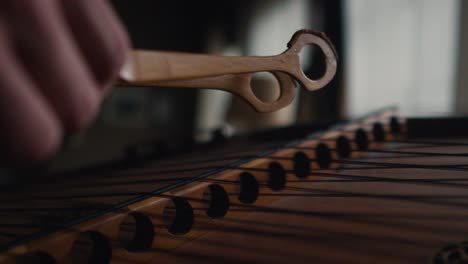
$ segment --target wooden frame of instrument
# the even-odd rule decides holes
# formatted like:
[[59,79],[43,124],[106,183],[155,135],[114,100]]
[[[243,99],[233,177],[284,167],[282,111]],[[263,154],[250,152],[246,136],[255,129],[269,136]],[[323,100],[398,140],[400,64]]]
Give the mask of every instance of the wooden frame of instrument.
[[[278,198],[267,195],[276,192],[268,187],[268,166],[273,162],[280,164],[286,172],[286,186],[306,187],[313,184],[313,176],[309,176],[310,181],[298,183],[290,180],[297,177],[293,175],[294,167],[293,156],[299,152],[306,154],[311,161],[318,159],[316,149],[319,144],[325,144],[331,150],[332,160],[337,160],[336,139],[340,136],[344,136],[350,140],[352,149],[358,148],[354,142],[355,133],[357,129],[364,129],[370,135],[369,148],[374,148],[381,144],[372,140],[372,125],[376,122],[382,123],[389,141],[393,136],[390,132],[389,117],[399,115],[395,109],[390,108],[365,118],[344,124],[327,131],[310,135],[307,139],[295,142],[281,148],[260,155],[256,158],[249,160],[243,160],[231,165],[236,168],[225,168],[211,174],[200,175],[195,181],[185,182],[158,193],[147,194],[145,198],[101,215],[76,224],[63,230],[49,234],[13,247],[0,255],[0,262],[5,263],[18,263],[18,256],[32,255],[37,254],[46,255],[60,263],[71,261],[70,256],[74,242],[80,234],[91,232],[102,235],[111,247],[112,258],[111,263],[124,263],[128,261],[148,261],[158,257],[158,250],[171,250],[198,237],[207,232],[206,226],[216,227],[223,224],[223,220],[213,219],[206,215],[207,204],[203,197],[206,190],[211,184],[215,183],[223,187],[229,196],[230,208],[227,214],[232,218],[241,217],[241,213],[233,209],[246,207],[239,199],[239,175],[244,172],[248,172],[256,178],[259,188],[259,195],[255,202],[255,206],[268,205]],[[131,252],[124,247],[121,242],[121,224],[128,215],[136,212],[149,218],[154,229],[154,238],[151,242],[150,250],[143,252]],[[170,233],[164,220],[164,209],[173,197],[182,197],[191,204],[194,214],[194,222],[189,233],[182,235],[175,235]],[[334,170],[340,165],[332,162],[329,167],[323,170]],[[319,165],[315,162],[311,162],[312,169],[319,169]],[[361,154],[353,152],[351,157],[357,157]]]

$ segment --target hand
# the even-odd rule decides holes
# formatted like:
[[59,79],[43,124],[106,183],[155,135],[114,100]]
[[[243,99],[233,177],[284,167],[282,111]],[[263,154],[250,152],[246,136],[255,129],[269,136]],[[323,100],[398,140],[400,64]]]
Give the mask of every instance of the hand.
[[64,134],[74,132],[83,128],[92,121],[96,114],[103,95],[113,82],[126,58],[129,47],[127,36],[106,1],[99,0],[4,0],[0,2],[0,152],[9,160],[24,161],[40,161],[50,158],[57,150]]

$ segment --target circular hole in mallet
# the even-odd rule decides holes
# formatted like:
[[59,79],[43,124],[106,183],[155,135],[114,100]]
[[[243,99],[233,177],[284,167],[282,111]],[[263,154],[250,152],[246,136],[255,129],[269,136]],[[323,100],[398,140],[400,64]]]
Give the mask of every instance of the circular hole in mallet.
[[271,190],[275,191],[279,191],[284,189],[286,184],[286,172],[282,165],[280,163],[276,162],[271,162],[268,167],[268,185]]
[[224,188],[220,185],[216,184],[210,184],[203,194],[203,201],[208,205],[206,213],[208,217],[213,218],[220,218],[224,217],[227,213],[229,209],[229,197],[227,193]]
[[176,235],[183,235],[189,232],[193,226],[194,220],[194,214],[193,209],[189,202],[185,198],[179,197],[173,197],[168,203],[164,209],[163,214],[164,221],[166,224],[169,233]]
[[322,143],[319,143],[316,147],[315,151],[316,153],[317,162],[319,166],[320,169],[327,169],[329,168],[332,161],[332,157],[331,152],[329,148],[326,144]]
[[294,156],[293,157],[293,170],[295,174],[298,178],[303,178],[307,177],[310,173],[310,160],[308,156],[303,152],[296,152]]
[[150,249],[152,245],[155,233],[153,224],[150,218],[146,215],[142,213],[138,212],[134,212],[127,215],[123,220],[120,225],[119,233],[119,237],[120,241],[124,248],[131,252],[142,252],[146,251]]
[[349,139],[347,137],[343,136],[339,136],[336,140],[336,143],[337,153],[340,158],[348,158],[351,156],[352,150],[351,143]]
[[321,48],[318,45],[312,44],[303,47],[299,53],[300,62],[302,70],[307,77],[312,80],[317,80],[321,78],[325,74],[326,70],[326,57]]
[[244,172],[239,175],[239,188],[240,188],[238,196],[239,201],[246,204],[251,204],[255,202],[258,198],[259,194],[259,185],[255,177],[251,174],[247,172]]
[[76,264],[105,264],[110,263],[111,256],[112,252],[111,244],[108,238],[102,234],[96,231],[87,231],[79,234],[75,241],[73,243],[70,254],[71,263]]
[[253,74],[251,80],[250,84],[253,94],[261,101],[266,103],[273,102],[277,101],[280,96],[280,85],[278,81],[274,75],[268,72],[258,72]]

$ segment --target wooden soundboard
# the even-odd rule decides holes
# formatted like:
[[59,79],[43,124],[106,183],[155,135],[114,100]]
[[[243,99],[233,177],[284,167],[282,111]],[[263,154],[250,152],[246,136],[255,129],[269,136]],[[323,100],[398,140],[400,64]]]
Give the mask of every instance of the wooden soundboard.
[[413,263],[466,263],[468,252],[468,197],[466,181],[468,177],[468,138],[407,139],[407,122],[393,107],[359,119],[337,125],[292,142],[276,141],[226,142],[215,148],[197,150],[176,158],[151,161],[134,166],[82,172],[39,184],[21,193],[2,193],[0,200],[0,229],[1,263]]

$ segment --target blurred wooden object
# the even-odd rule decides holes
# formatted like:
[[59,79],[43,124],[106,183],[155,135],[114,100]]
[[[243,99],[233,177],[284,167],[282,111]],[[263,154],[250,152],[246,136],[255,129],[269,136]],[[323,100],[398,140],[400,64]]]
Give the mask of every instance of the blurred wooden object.
[[[324,33],[311,30],[300,30],[295,33],[288,45],[288,50],[279,55],[262,57],[258,56],[225,56],[155,51],[136,50],[131,53],[131,57],[121,73],[122,84],[127,85],[159,86],[174,87],[211,88],[225,90],[241,96],[259,111],[264,112],[278,110],[291,102],[293,93],[292,80],[285,86],[286,81],[282,74],[286,74],[310,91],[316,90],[321,88],[331,81],[336,72],[337,64],[337,56],[332,44]],[[251,74],[257,72],[269,72],[275,75],[280,83],[281,95],[278,101],[272,102],[261,102],[251,90],[250,83]],[[326,69],[324,74],[319,80],[311,80],[304,73],[300,66],[299,54],[303,47],[308,45],[317,45],[322,51],[325,56]],[[244,74],[239,80],[231,75]]]

